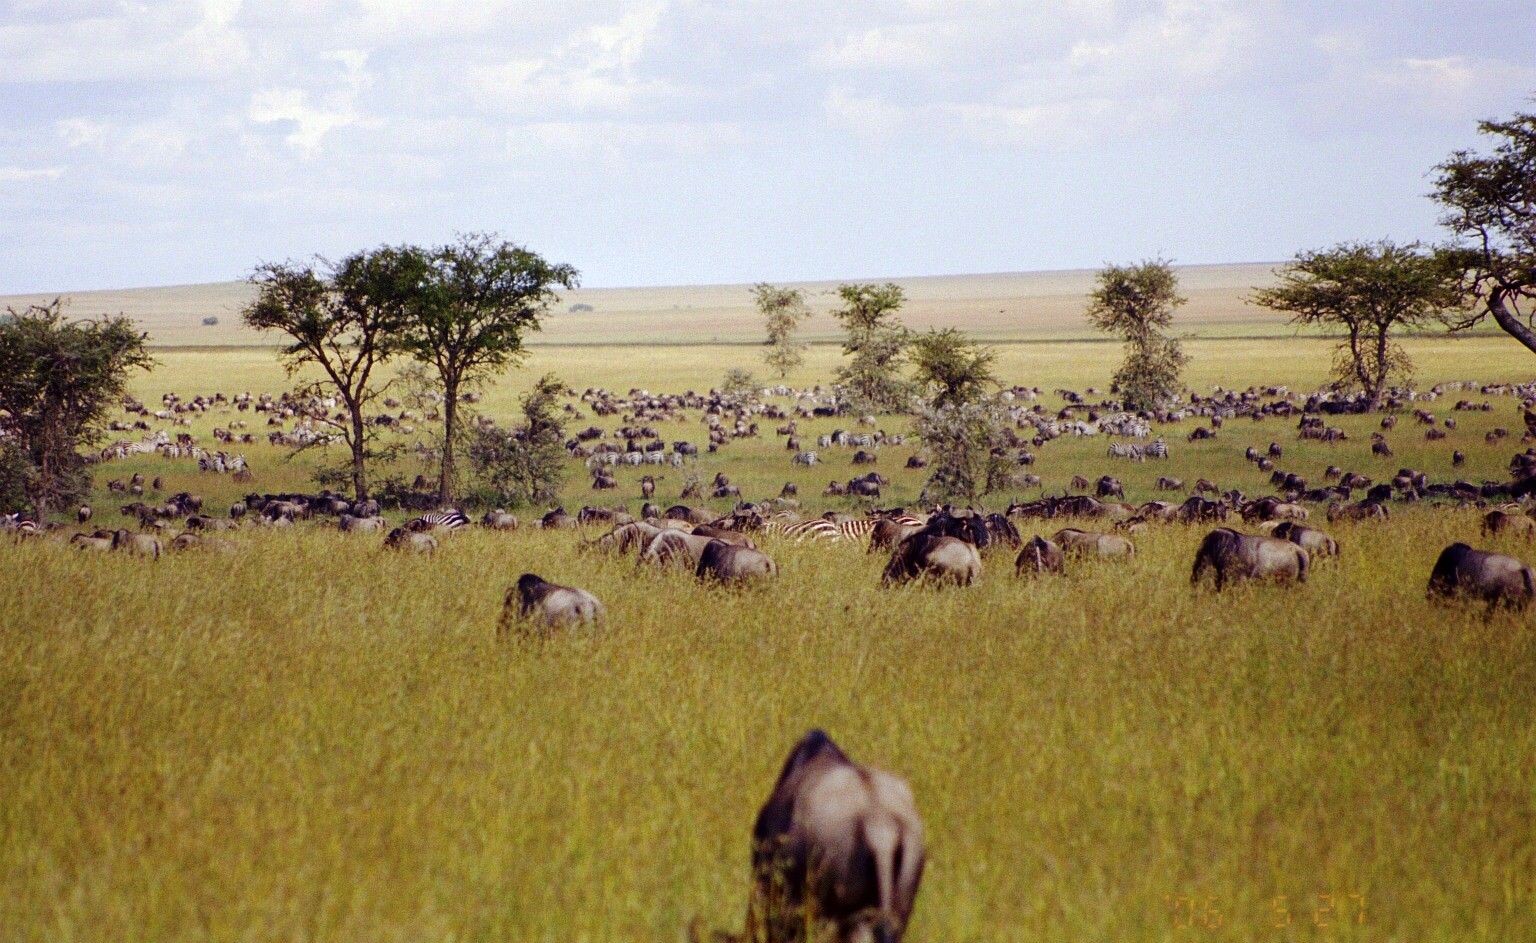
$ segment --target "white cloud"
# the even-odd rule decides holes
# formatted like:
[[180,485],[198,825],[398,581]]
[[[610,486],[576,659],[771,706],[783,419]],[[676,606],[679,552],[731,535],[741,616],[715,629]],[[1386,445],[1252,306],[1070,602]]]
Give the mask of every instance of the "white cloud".
[[359,117],[349,104],[345,103],[330,107],[311,104],[309,94],[302,89],[276,88],[257,92],[252,98],[247,112],[251,121],[260,124],[282,123],[292,126],[285,138],[286,142],[307,156],[312,156],[318,152],[326,135],[333,130],[355,123]]
[[64,173],[64,168],[57,166],[50,167],[30,168],[15,166],[0,166],[0,183],[16,183],[58,179]]

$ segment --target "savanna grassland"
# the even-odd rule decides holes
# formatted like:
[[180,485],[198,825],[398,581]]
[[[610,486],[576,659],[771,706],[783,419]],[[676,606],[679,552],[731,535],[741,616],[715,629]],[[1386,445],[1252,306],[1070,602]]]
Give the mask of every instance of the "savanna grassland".
[[[1395,505],[1389,522],[1326,525],[1344,549],[1297,589],[1190,590],[1189,565],[1204,528],[1164,525],[1138,536],[1134,561],[1075,566],[1064,578],[1018,580],[1009,554],[992,556],[971,589],[880,588],[881,559],[854,545],[760,541],[782,568],[773,586],[732,593],[579,547],[598,531],[452,534],[433,558],[404,557],[322,525],[235,531],[233,553],[170,553],[159,561],[81,553],[53,538],[0,543],[0,937],[17,940],[677,941],[696,915],[710,926],[739,929],[745,907],[749,826],[788,747],[810,726],[826,727],[854,756],[908,777],[929,830],[930,862],[908,939],[919,941],[1259,940],[1504,941],[1536,939],[1536,632],[1529,616],[1430,605],[1422,590],[1435,555],[1453,539],[1536,558],[1536,548],[1480,536],[1477,510]],[[1464,412],[1448,440],[1430,443],[1406,413],[1390,436],[1395,458],[1370,457],[1378,416],[1329,419],[1352,436],[1340,446],[1297,441],[1294,421],[1230,421],[1215,441],[1186,443],[1193,422],[1164,428],[1173,459],[1137,465],[1107,459],[1103,438],[1048,443],[1032,470],[1057,494],[1073,474],[1119,474],[1132,501],[1150,500],[1159,474],[1267,493],[1267,477],[1241,458],[1245,445],[1282,444],[1281,467],[1317,481],[1328,463],[1383,478],[1408,465],[1441,479],[1504,479],[1522,427],[1515,399],[1457,393],[1425,406],[1445,418],[1454,399],[1492,400],[1493,412]],[[570,346],[536,347],[524,367],[488,389],[481,411],[510,421],[518,392],[547,370],[579,388],[707,389],[730,366],[758,367],[753,346]],[[1330,368],[1327,342],[1284,337],[1191,340],[1191,387],[1317,386]],[[610,612],[604,627],[533,645],[498,642],[494,630],[505,587],[527,570],[595,592]],[[138,394],[279,391],[287,383],[268,348],[161,349]],[[797,470],[767,421],[762,439],[737,441],[699,463],[760,499],[795,480],[810,510],[848,505],[818,496],[828,480],[851,477],[850,450],[825,450],[827,466]],[[157,455],[103,465],[97,484],[141,470],[220,509],[246,491],[308,488],[311,462],[262,443],[244,448],[257,480],[246,487]],[[1114,344],[1017,338],[997,346],[1003,380],[1042,388],[1106,386],[1120,352]],[[1507,339],[1409,339],[1422,386],[1445,380],[1529,381],[1534,364]],[[923,473],[901,469],[912,445],[881,450],[888,504],[915,501]],[[619,490],[594,494],[574,465],[565,504],[638,502],[638,469],[619,469]],[[838,349],[816,345],[792,386],[829,381]],[[662,427],[666,440],[704,438],[696,418]],[[675,499],[681,473],[667,468],[657,499]],[[119,500],[101,490],[94,504],[109,523]],[[200,440],[233,413],[194,420]],[[801,422],[807,438],[845,423]],[[1489,444],[1495,426],[1518,434]]]

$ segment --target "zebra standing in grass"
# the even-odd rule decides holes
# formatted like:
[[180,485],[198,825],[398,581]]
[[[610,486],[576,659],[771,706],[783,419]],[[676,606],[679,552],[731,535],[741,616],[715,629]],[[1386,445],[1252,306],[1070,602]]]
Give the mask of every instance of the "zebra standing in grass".
[[419,516],[406,523],[405,529],[409,531],[423,532],[437,530],[455,530],[468,527],[470,522],[466,515],[455,509],[431,512]]
[[1139,462],[1146,460],[1146,454],[1142,446],[1136,444],[1122,443],[1110,443],[1107,452],[1109,458],[1124,458]]
[[1170,456],[1168,445],[1162,437],[1159,437],[1151,443],[1145,446],[1143,450],[1145,457],[1151,459],[1156,459],[1167,460]]
[[[791,523],[771,521],[764,526],[765,533],[780,535],[789,539],[802,540],[865,541],[882,518],[876,516],[852,520],[834,522],[819,518]],[[899,523],[914,526],[923,526],[924,521],[908,516],[900,516],[891,519]]]

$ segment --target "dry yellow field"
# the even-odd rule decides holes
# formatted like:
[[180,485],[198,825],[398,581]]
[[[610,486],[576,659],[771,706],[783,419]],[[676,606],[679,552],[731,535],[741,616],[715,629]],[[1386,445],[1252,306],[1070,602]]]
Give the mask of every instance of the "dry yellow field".
[[[1436,553],[1452,539],[1484,544],[1478,511],[1395,505],[1389,522],[1329,525],[1345,551],[1298,589],[1243,588],[1218,596],[1188,586],[1190,558],[1205,528],[1168,525],[1141,536],[1131,563],[1076,566],[1062,579],[1018,580],[1007,554],[991,555],[977,587],[881,589],[881,559],[856,546],[762,542],[782,568],[772,588],[730,593],[579,547],[598,532],[455,533],[432,559],[405,558],[316,522],[287,531],[242,528],[229,554],[172,553],[157,561],[77,552],[57,536],[0,543],[0,939],[22,941],[680,941],[691,918],[739,929],[746,901],[748,830],[786,749],[810,726],[825,726],[853,755],[908,777],[930,832],[930,862],[909,941],[1332,941],[1448,943],[1536,940],[1536,632],[1529,616],[1430,605],[1423,584]],[[1384,477],[1405,463],[1441,479],[1500,479],[1516,440],[1485,441],[1493,427],[1521,428],[1515,399],[1494,396],[1492,413],[1464,412],[1451,440],[1429,443],[1405,416],[1391,461],[1367,450],[1378,417],[1342,417],[1349,444],[1297,442],[1293,421],[1231,422],[1216,441],[1185,443],[1190,422],[1167,429],[1174,458],[1138,466],[1107,460],[1102,439],[1051,442],[1034,468],[1059,492],[1070,474],[1121,474],[1132,501],[1153,497],[1154,475],[1207,476],[1256,494],[1268,488],[1241,448],[1281,441],[1289,467],[1317,480],[1330,462]],[[551,370],[576,387],[706,389],[734,365],[761,370],[752,345],[621,343],[536,345],[522,368],[494,382],[479,408],[505,422],[532,377]],[[1316,338],[1193,339],[1190,386],[1317,385],[1329,369],[1329,344]],[[596,592],[611,614],[603,628],[532,646],[498,643],[493,632],[504,589],[527,570]],[[137,394],[280,391],[287,382],[268,347],[163,347]],[[164,475],[166,491],[196,490],[217,510],[248,490],[309,489],[313,461],[261,443],[247,449],[258,479],[246,486],[155,455],[109,463],[97,478]],[[1120,352],[1113,343],[1014,337],[997,347],[1003,380],[1045,388],[1106,386]],[[1409,339],[1423,385],[1446,380],[1529,381],[1536,362],[1506,338]],[[854,474],[846,453],[813,470],[795,469],[772,434],[704,459],[699,472],[726,471],[757,499],[794,480],[815,510],[826,479]],[[595,495],[575,467],[566,504],[637,502],[637,469],[620,470],[620,490]],[[914,501],[923,473],[901,470],[906,445],[881,454],[892,502]],[[839,349],[819,344],[790,384],[829,381]],[[118,496],[98,491],[99,520],[115,527]],[[212,413],[190,427],[202,441],[233,415]],[[701,438],[697,417],[665,428],[665,438]],[[625,330],[682,330],[684,314],[655,327],[638,314]],[[1491,545],[1532,560],[1536,548],[1504,536]],[[745,316],[711,308],[734,331]]]
[[[632,343],[665,344],[757,341],[762,335],[761,319],[752,306],[749,285],[722,285],[642,288],[580,289],[566,293],[534,344]],[[1085,333],[1081,311],[1095,274],[1087,270],[893,279],[908,293],[903,319],[910,327],[955,326],[987,339],[1079,337]],[[156,345],[173,346],[270,343],[239,324],[239,311],[252,295],[242,282],[201,285],[68,293],[71,313],[77,316],[126,313],[145,326]],[[1286,333],[1283,318],[1244,302],[1252,288],[1270,281],[1271,264],[1184,266],[1178,270],[1188,305],[1179,313],[1178,329],[1205,334]],[[795,284],[804,290],[814,312],[803,333],[811,340],[826,340],[841,337],[830,311],[836,306],[835,281]],[[0,309],[48,300],[52,295],[0,296]],[[204,316],[218,317],[219,324],[210,328],[200,324]],[[592,312],[570,312],[572,305],[591,305]]]

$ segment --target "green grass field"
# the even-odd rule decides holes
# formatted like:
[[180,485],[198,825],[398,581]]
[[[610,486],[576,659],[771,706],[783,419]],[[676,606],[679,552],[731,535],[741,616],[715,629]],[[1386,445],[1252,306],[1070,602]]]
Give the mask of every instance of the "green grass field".
[[[1536,939],[1536,635],[1529,617],[1429,605],[1423,585],[1438,550],[1457,539],[1536,559],[1536,548],[1480,537],[1476,510],[1397,506],[1387,523],[1326,525],[1345,550],[1300,588],[1192,592],[1188,566],[1204,528],[1166,525],[1139,537],[1133,562],[1079,566],[1063,578],[1021,581],[1000,553],[972,589],[880,588],[881,559],[855,546],[762,542],[782,568],[773,587],[729,593],[578,547],[578,535],[532,530],[451,534],[435,558],[405,558],[321,526],[235,532],[235,553],[138,558],[78,553],[57,539],[0,543],[0,937],[9,940],[680,941],[691,918],[738,930],[745,910],[749,827],[787,749],[809,726],[824,726],[856,757],[908,777],[929,830],[930,862],[909,936],[913,941],[1508,941]],[[1429,444],[1407,415],[1390,437],[1398,456],[1373,460],[1366,440],[1378,417],[1345,417],[1346,444],[1298,443],[1293,422],[1229,422],[1217,441],[1185,443],[1190,423],[1167,429],[1173,460],[1136,466],[1105,458],[1103,438],[1047,444],[1034,470],[1058,493],[1072,474],[1120,474],[1132,500],[1148,499],[1160,473],[1266,493],[1266,477],[1241,459],[1244,445],[1283,444],[1282,467],[1318,480],[1327,463],[1385,478],[1403,464],[1446,478],[1502,479],[1519,437],[1485,443],[1490,428],[1523,429],[1515,400],[1498,396],[1493,413],[1463,413],[1451,439]],[[751,346],[546,346],[488,391],[483,410],[505,420],[531,377],[552,370],[577,387],[705,389],[732,366],[757,367]],[[505,587],[527,570],[596,592],[610,611],[607,626],[535,646],[498,643],[493,632]],[[1319,384],[1330,366],[1325,342],[1284,339],[1192,341],[1191,387]],[[285,382],[268,349],[166,350],[139,395],[281,390]],[[262,444],[245,448],[258,480],[246,487],[155,456],[103,465],[97,478],[163,474],[167,491],[196,490],[217,510],[246,490],[308,489],[311,463]],[[825,482],[855,473],[841,450],[822,468],[795,470],[770,425],[701,463],[763,498],[793,480],[816,511]],[[1107,386],[1119,348],[1076,341],[1000,344],[1002,378],[1043,388]],[[1529,381],[1534,363],[1508,339],[1409,340],[1421,380]],[[898,447],[880,453],[892,503],[913,501],[923,481]],[[623,470],[619,492],[591,493],[575,469],[565,504],[638,502],[637,470]],[[829,380],[838,350],[817,346],[794,386]],[[665,438],[704,438],[698,421],[666,427]],[[201,438],[233,416],[212,414],[190,429]],[[98,519],[116,521],[114,496],[99,493]],[[669,469],[658,496],[672,500],[680,483]]]

